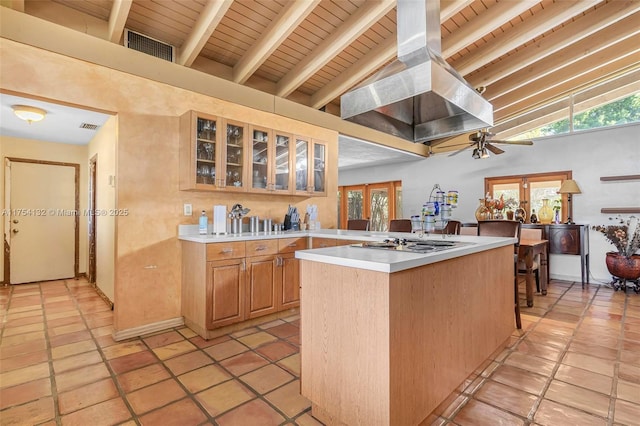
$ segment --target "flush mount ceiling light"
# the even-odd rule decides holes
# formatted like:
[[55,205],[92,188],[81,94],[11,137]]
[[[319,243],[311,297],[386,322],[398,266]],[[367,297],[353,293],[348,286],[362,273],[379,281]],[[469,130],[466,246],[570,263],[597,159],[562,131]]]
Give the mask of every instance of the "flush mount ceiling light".
[[40,108],[22,105],[15,105],[11,107],[13,108],[15,114],[21,119],[26,121],[30,124],[35,121],[36,122],[43,120],[46,115],[46,111]]

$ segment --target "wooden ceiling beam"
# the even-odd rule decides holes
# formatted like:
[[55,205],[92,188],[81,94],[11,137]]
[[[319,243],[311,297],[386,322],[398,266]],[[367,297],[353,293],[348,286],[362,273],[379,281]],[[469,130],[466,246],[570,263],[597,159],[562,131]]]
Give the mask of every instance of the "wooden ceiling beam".
[[462,56],[459,60],[450,63],[461,75],[465,75],[489,63],[505,54],[530,41],[541,34],[559,25],[598,3],[601,0],[582,0],[580,1],[563,1],[557,2],[525,20],[517,25],[510,31],[498,35],[495,39],[470,53]]
[[535,43],[512,54],[505,60],[499,61],[484,68],[481,74],[470,76],[466,79],[473,87],[482,86],[488,87],[493,83],[528,66],[537,62],[550,55],[599,31],[640,10],[640,2],[610,2],[598,9],[583,16],[577,17],[575,21],[566,25]]
[[445,0],[441,0],[441,23],[449,19],[474,2],[476,0],[451,0],[453,1]]
[[545,77],[541,83],[543,84],[547,82],[546,80],[554,80],[549,82],[550,86],[543,91],[536,90],[534,94],[522,93],[522,97],[514,96],[508,100],[505,100],[505,106],[500,107],[494,114],[494,119],[497,124],[503,121],[546,103],[580,89],[596,82],[610,77],[615,74],[633,67],[637,67],[639,63],[639,54],[634,55],[628,55],[601,66],[595,66],[585,73],[578,70],[575,71],[573,76],[567,76],[559,83],[551,76]]
[[[489,98],[494,107],[494,113],[514,102],[518,102],[541,91],[547,90],[562,83],[565,79],[573,77],[578,73],[584,73],[613,61],[621,57],[637,53],[640,48],[640,27],[627,28],[623,20],[619,24],[607,29],[614,32],[619,27],[618,34],[622,36],[623,32],[632,32],[636,34],[623,36],[618,40],[605,37],[601,32],[579,42],[581,48],[570,46],[548,57],[544,60],[497,82],[495,90],[503,95],[493,97],[493,88],[488,88]],[[522,84],[523,77],[527,79],[526,84]],[[593,51],[585,50],[593,47]],[[599,46],[598,42],[603,42]]]
[[353,15],[348,18],[341,26],[322,42],[314,50],[295,66],[278,82],[276,95],[282,97],[287,96],[330,61],[358,37],[368,29],[395,6],[396,0],[383,0],[378,2],[364,2]]
[[126,22],[133,0],[114,0],[112,6],[109,18],[108,27],[107,39],[114,43],[119,43],[123,35]]
[[510,1],[497,3],[481,14],[465,24],[459,30],[452,33],[447,37],[442,39],[442,57],[448,58],[462,49],[470,45],[487,34],[505,24],[531,8],[538,4],[540,0],[524,0],[515,2]]
[[190,67],[201,51],[233,2],[232,0],[209,0],[199,15],[197,20],[192,30],[180,49],[176,63]]
[[240,61],[238,61],[233,70],[233,81],[242,84],[254,73],[281,44],[314,9],[319,4],[321,0],[314,0],[310,1],[289,1],[278,16],[267,28],[261,38],[245,53]]

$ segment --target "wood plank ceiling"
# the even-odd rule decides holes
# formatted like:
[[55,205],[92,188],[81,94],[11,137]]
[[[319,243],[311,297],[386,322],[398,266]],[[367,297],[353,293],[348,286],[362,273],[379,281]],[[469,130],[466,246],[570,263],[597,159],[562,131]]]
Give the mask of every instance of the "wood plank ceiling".
[[[107,39],[121,44],[125,28],[175,46],[177,63],[338,115],[341,95],[396,57],[396,0],[48,0],[57,13],[44,13],[43,0],[25,0],[23,10],[63,24],[79,13],[104,21],[109,27]],[[640,90],[640,0],[509,0],[443,0],[441,4],[442,56],[474,87],[486,86],[484,95],[494,106],[494,119],[499,136],[506,137],[558,114],[558,108],[549,107],[543,112],[530,112],[576,90],[594,86],[601,81],[627,74],[602,89],[592,89],[584,104],[595,105],[604,97],[609,101]],[[434,150],[446,151],[464,139],[433,142]]]

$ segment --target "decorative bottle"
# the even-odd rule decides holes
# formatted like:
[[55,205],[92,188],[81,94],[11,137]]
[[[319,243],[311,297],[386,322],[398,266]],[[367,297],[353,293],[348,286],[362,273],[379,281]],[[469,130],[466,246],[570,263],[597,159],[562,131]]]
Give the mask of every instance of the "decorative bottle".
[[202,210],[201,215],[199,218],[199,225],[198,227],[200,236],[201,235],[205,235],[207,234],[208,226],[208,218],[205,211],[206,210]]
[[524,203],[520,202],[519,206],[515,211],[514,216],[515,220],[516,220],[522,223],[525,223],[527,218],[526,216],[526,212],[522,205]]
[[537,223],[538,223],[538,219],[536,213],[535,214],[535,209],[532,209],[532,212],[530,218],[530,223],[534,224]]
[[491,219],[490,218],[490,212],[488,208],[486,207],[485,203],[485,199],[481,198],[479,200],[479,205],[475,212],[475,216],[478,221]]
[[549,224],[552,222],[553,218],[553,211],[551,207],[549,205],[549,199],[546,198],[542,200],[543,204],[538,213],[538,215],[539,219],[542,224]]

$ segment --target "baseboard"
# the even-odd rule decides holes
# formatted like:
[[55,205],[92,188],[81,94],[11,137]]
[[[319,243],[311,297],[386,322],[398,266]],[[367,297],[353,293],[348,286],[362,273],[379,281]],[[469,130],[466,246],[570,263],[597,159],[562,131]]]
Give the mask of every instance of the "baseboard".
[[112,335],[115,341],[120,341],[135,337],[137,337],[156,332],[176,327],[180,327],[184,325],[184,321],[183,316],[171,319],[162,321],[119,331],[114,331]]

